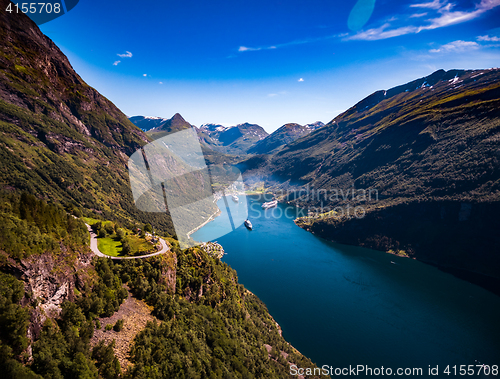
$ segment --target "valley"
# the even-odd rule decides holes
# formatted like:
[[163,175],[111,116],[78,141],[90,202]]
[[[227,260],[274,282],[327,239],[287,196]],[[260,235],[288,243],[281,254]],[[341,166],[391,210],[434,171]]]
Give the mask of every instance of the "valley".
[[[66,55],[26,14],[1,12],[0,17],[0,362],[5,378],[188,378],[321,378],[320,365],[421,366],[455,364],[494,364],[499,351],[500,238],[500,69],[439,69],[403,84],[371,93],[340,113],[330,104],[331,120],[279,123],[271,133],[251,119],[228,123],[191,123],[173,96],[168,114],[126,116],[115,104],[81,78]],[[237,54],[275,53],[310,42],[290,43],[233,48]],[[264,103],[297,98],[293,91],[267,89],[257,94]],[[144,58],[125,50],[107,64],[110,71]],[[174,85],[175,79],[160,79],[142,69],[133,75],[162,88]],[[314,374],[301,376],[291,374],[290,366],[307,368]],[[308,77],[293,78],[294,89],[308,85]],[[224,65],[238,58],[225,52]],[[264,210],[261,203],[274,200],[275,206]],[[6,9],[10,1],[0,0],[0,8]],[[315,101],[322,102],[320,94],[313,93]]]
[[[500,113],[500,69],[483,70],[439,70],[428,76],[394,88],[375,92],[325,125],[320,122],[308,125],[287,124],[236,155],[226,154],[227,150],[219,150],[203,136],[204,129],[212,132],[212,140],[220,133],[227,133],[227,128],[217,125],[196,127],[202,147],[209,162],[216,156],[237,166],[243,173],[246,185],[252,190],[262,186],[281,201],[313,210],[312,215],[296,220],[299,226],[328,240],[386,251],[398,251],[482,286],[498,294],[500,290],[500,241],[495,235],[500,225],[497,216],[500,203],[500,178],[498,144]],[[376,192],[376,198],[367,200],[359,196],[330,196],[352,191]],[[361,207],[363,217],[331,213],[335,209],[342,210],[347,207]],[[169,128],[165,122],[163,132],[172,132]]]

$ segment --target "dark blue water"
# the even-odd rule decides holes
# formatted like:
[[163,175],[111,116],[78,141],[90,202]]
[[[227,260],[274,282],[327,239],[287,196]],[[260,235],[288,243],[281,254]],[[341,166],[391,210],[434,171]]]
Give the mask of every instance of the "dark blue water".
[[[251,232],[243,226],[216,240],[224,247],[226,254],[223,259],[237,271],[240,282],[265,302],[270,312],[282,328],[285,339],[317,364],[343,368],[352,365],[367,365],[371,367],[422,368],[426,378],[428,366],[439,365],[440,377],[450,377],[441,373],[447,365],[465,365],[481,363],[500,366],[500,297],[430,266],[417,261],[363,248],[341,245],[325,241],[296,226],[293,221],[300,210],[281,204],[276,208],[263,212],[257,199],[247,197],[250,207],[249,216],[254,228]],[[194,234],[193,239],[200,241],[209,241],[212,235],[219,235],[221,226],[216,219]],[[224,211],[222,199],[218,206]]]

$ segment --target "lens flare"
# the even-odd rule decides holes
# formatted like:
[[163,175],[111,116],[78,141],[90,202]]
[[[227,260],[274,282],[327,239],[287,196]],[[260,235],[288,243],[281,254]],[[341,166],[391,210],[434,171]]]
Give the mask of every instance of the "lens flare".
[[373,12],[375,5],[375,0],[358,0],[357,2],[351,11],[348,20],[348,28],[353,31],[358,31],[367,23],[371,16]]

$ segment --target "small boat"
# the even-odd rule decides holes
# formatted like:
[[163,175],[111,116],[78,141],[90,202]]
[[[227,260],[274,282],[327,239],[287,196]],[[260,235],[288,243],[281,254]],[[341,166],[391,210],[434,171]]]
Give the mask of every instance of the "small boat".
[[238,203],[239,199],[236,195],[232,195],[232,200],[237,203]]
[[264,209],[273,208],[271,207],[276,207],[278,203],[277,200],[273,200],[275,201],[266,202],[262,204],[262,208]]
[[249,221],[248,219],[244,221],[244,225],[250,230],[252,230],[252,225],[250,221],[250,219]]

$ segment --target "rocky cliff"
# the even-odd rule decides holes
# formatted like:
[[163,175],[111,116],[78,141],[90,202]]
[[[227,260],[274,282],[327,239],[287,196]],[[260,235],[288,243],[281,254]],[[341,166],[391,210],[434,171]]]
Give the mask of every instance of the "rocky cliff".
[[[24,14],[0,12],[0,159],[2,163],[0,170],[0,190],[19,190],[33,193],[48,199],[66,203],[70,202],[84,209],[91,210],[110,218],[125,220],[138,219],[145,222],[155,222],[158,228],[174,232],[169,218],[160,214],[154,215],[138,211],[134,204],[129,184],[127,165],[128,157],[148,141],[148,137],[128,120],[126,116],[107,99],[85,83],[73,69],[67,58],[49,38],[42,34],[36,25]],[[0,0],[0,7],[5,10],[8,0]]]

